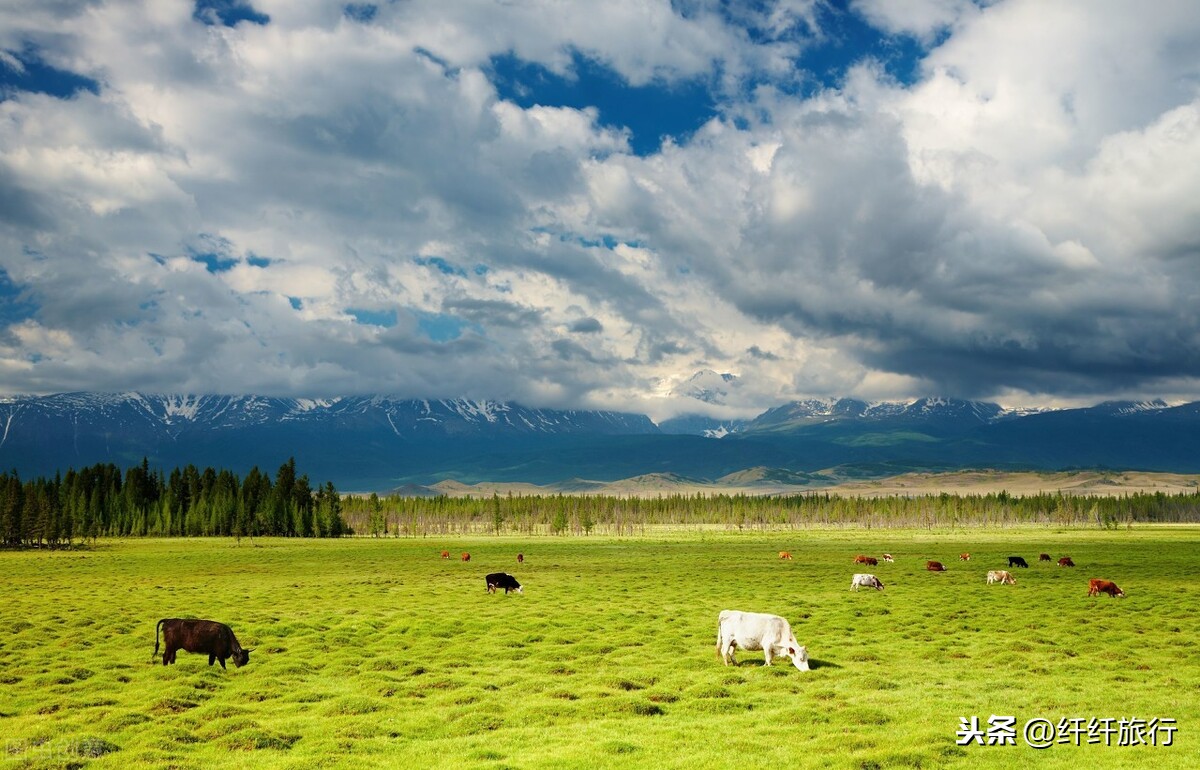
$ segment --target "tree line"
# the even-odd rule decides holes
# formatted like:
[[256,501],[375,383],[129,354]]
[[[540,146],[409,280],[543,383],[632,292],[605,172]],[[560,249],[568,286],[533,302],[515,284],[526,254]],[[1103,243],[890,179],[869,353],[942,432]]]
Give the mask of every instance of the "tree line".
[[242,480],[230,471],[188,466],[165,473],[143,462],[123,472],[113,464],[99,464],[53,477],[22,481],[15,472],[0,474],[0,545],[56,547],[87,539],[117,536],[236,536],[336,537],[348,534],[410,537],[451,534],[637,535],[651,528],[718,528],[755,531],[817,527],[939,528],[1028,525],[1120,527],[1139,523],[1200,523],[1200,493],[1131,493],[1119,496],[1095,496],[1046,493],[1017,496],[1002,492],[987,494],[948,494],[878,497],[845,497],[817,491],[787,496],[717,495],[665,495],[657,497],[574,496],[568,495],[467,497],[340,496],[331,481],[313,490],[306,475],[297,475],[294,458],[286,461],[272,478],[255,467]]
[[419,536],[449,534],[508,534],[585,535],[595,533],[632,536],[653,527],[686,528],[719,527],[730,530],[765,530],[839,526],[871,528],[939,528],[1028,525],[1120,527],[1140,523],[1200,523],[1200,493],[1131,493],[1119,496],[1079,495],[1044,493],[1018,496],[1003,492],[984,494],[940,494],[880,497],[845,497],[816,491],[804,494],[783,496],[721,495],[666,495],[651,498],[559,495],[541,496],[444,497],[350,496],[343,500],[343,511],[349,525],[358,533],[379,536]]
[[16,472],[0,473],[0,543],[9,547],[61,547],[77,541],[115,536],[258,536],[335,537],[351,533],[342,516],[341,498],[331,482],[314,490],[306,475],[297,475],[294,457],[281,466],[273,479],[255,466],[242,480],[230,471],[188,465],[165,474],[159,469],[151,470],[147,460],[123,472],[114,464],[100,464],[46,478],[22,481]]

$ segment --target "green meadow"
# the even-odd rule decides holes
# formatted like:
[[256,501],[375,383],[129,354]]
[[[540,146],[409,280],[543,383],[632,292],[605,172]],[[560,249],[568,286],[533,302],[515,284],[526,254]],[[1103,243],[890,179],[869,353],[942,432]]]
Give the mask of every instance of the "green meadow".
[[[809,530],[735,534],[718,531],[665,532],[645,537],[437,538],[104,540],[82,551],[0,551],[0,768],[316,768],[320,767],[705,768],[954,768],[1192,768],[1200,764],[1200,589],[1196,581],[1200,526],[1142,526],[1131,529]],[[809,652],[813,671],[800,673],[785,658],[766,669],[760,652],[738,651],[739,666],[724,667],[714,652],[718,612],[728,608],[783,614]],[[245,668],[207,666],[207,657],[180,652],[173,667],[152,658],[158,619],[191,616],[226,621],[253,654]],[[1175,719],[1171,746],[1088,744],[1088,733],[1039,751],[1025,744],[1023,726],[1033,719]],[[992,715],[1015,717],[1016,745],[956,745],[961,717],[978,717],[983,730]],[[525,585],[525,595],[486,594],[483,575],[507,570]],[[1009,553],[1028,559],[1014,586],[985,585],[986,571],[1005,567]],[[1128,598],[1086,597],[1089,577],[1115,580]],[[854,571],[873,571],[886,585],[884,592],[847,590]],[[856,569],[853,555],[893,553],[896,563]],[[1037,562],[1039,551],[1075,559],[1075,570]],[[926,559],[944,561],[947,573],[927,573]]]

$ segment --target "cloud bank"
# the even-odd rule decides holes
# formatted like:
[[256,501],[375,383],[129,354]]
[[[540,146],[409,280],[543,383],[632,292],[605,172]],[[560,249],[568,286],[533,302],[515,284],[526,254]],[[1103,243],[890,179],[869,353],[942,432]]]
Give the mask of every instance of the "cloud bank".
[[[18,0],[0,10],[0,389],[7,393],[142,390],[313,396],[360,392],[511,399],[539,406],[620,408],[664,417],[696,406],[677,387],[702,369],[738,375],[720,410],[745,416],[790,398],[831,395],[881,399],[937,394],[1037,405],[1135,395],[1200,400],[1200,58],[1200,18],[1188,2],[1162,2],[1151,15],[1123,3],[919,0],[904,3],[777,0],[738,14],[722,3],[615,1],[585,8],[551,2],[359,3],[289,0],[242,2]],[[693,133],[661,138],[650,152],[617,120],[612,94],[586,102],[591,70],[628,89],[704,89]],[[544,97],[537,83],[500,84],[495,63],[505,57],[577,88],[575,107]],[[872,32],[875,45],[858,52],[842,33],[850,22]],[[917,50],[905,77],[879,52]],[[826,51],[849,62],[838,70],[816,65]]]

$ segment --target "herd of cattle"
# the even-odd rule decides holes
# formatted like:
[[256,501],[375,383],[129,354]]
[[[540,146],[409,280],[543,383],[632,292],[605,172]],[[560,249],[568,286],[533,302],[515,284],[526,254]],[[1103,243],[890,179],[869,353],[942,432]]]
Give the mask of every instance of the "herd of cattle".
[[[1089,581],[1088,597],[1097,596],[1101,593],[1114,597],[1124,597],[1125,593],[1112,581],[1092,577]],[[852,576],[850,589],[857,592],[861,586],[883,591],[884,585],[874,574],[857,573]],[[1006,570],[989,570],[986,576],[987,584],[991,585],[995,583],[1015,585],[1017,580]],[[1022,556],[1007,556],[1008,568],[1022,568],[1029,569],[1029,565]],[[859,554],[854,557],[854,563],[875,567],[880,561],[875,557]],[[926,570],[934,572],[945,572],[947,567],[939,561],[929,560],[926,564]],[[1076,566],[1070,555],[1057,559],[1057,566],[1071,568]],[[1050,562],[1054,559],[1048,554],[1042,552],[1039,556],[1040,562]],[[971,553],[963,553],[958,557],[962,561],[970,561]],[[885,562],[893,562],[894,558],[889,554],[884,553],[882,557]],[[780,557],[784,559],[784,553],[790,559],[791,555],[787,552],[780,552]]]
[[[726,665],[736,664],[735,649],[762,650],[768,667],[776,657],[788,657],[800,671],[809,671],[807,648],[798,643],[786,619],[777,615],[724,609],[719,613],[716,652]],[[177,650],[209,655],[209,666],[218,661],[224,670],[226,660],[231,659],[238,668],[249,662],[250,649],[243,649],[229,626],[210,620],[170,618],[157,623],[154,656],[158,656],[160,632],[164,643],[163,666],[175,663]],[[507,595],[511,590],[523,595],[523,587],[510,573],[496,572],[485,575],[486,593],[493,593],[502,588]],[[1089,581],[1088,597],[1103,593],[1113,597],[1124,597],[1125,593],[1112,581],[1092,577]],[[854,573],[850,589],[857,592],[861,586],[882,591],[885,586],[875,574]],[[1008,570],[997,569],[986,572],[987,584],[1016,584],[1016,580]],[[860,554],[853,557],[856,565],[877,566],[880,558]],[[1030,568],[1022,556],[1008,556],[1008,568]],[[926,570],[943,573],[947,569],[940,561],[928,560]],[[1076,567],[1068,555],[1057,560],[1059,567]],[[779,559],[794,560],[790,551],[779,551]],[[886,563],[895,562],[892,554],[884,553],[881,558]],[[1054,561],[1050,555],[1043,553],[1038,556],[1041,562]],[[467,552],[461,552],[461,561],[469,562],[472,556]],[[971,553],[961,553],[960,561],[970,561]],[[441,551],[441,559],[450,559],[450,552]],[[524,563],[524,555],[517,553],[517,563]]]

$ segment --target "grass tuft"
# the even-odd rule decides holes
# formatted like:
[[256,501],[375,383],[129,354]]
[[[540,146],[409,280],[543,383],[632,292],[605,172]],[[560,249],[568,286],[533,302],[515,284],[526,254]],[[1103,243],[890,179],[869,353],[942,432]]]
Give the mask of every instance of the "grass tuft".
[[75,743],[73,747],[75,754],[83,758],[94,759],[119,751],[120,747],[113,743],[98,737],[90,736],[82,739]]

